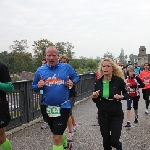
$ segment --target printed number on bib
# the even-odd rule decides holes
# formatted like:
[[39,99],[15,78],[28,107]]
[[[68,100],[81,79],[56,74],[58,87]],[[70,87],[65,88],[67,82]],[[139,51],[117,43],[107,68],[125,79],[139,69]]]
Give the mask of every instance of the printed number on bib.
[[60,107],[52,106],[48,106],[46,109],[46,113],[47,113],[49,117],[57,117],[61,115],[60,112]]
[[144,83],[145,85],[149,84],[149,79],[144,79]]
[[129,91],[129,93],[136,93],[135,89],[130,88]]

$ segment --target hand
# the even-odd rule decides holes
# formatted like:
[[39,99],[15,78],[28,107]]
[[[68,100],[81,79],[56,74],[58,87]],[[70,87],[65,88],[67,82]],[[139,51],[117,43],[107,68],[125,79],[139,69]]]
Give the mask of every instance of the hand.
[[122,96],[121,95],[115,94],[114,97],[115,99],[120,100],[122,99]]
[[67,77],[67,82],[65,84],[70,88],[74,87],[73,86],[73,84],[72,79],[71,81],[68,75]]
[[42,77],[38,83],[38,88],[42,88],[45,84],[44,80],[42,80]]
[[97,98],[99,96],[100,90],[93,92],[92,96],[94,97],[92,98]]

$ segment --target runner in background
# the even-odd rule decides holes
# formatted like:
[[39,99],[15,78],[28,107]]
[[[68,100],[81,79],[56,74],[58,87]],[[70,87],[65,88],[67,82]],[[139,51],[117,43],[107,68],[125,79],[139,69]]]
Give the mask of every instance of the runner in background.
[[100,77],[98,70],[95,72],[95,77],[97,81]]
[[139,67],[137,62],[134,63],[134,68],[135,76],[139,76],[141,70],[140,65]]
[[46,64],[47,63],[45,58],[43,58],[41,62],[41,64],[42,66]]
[[128,61],[127,66],[126,64],[126,68],[131,65],[132,67],[131,61]]
[[[41,124],[41,129],[45,129],[49,126],[48,125],[46,117],[46,107],[47,106],[43,105],[43,90],[40,90],[40,93],[42,97],[41,100],[40,109],[41,107],[41,113],[44,121],[42,125]],[[41,62],[42,67],[43,66],[47,63],[45,58],[43,58]]]
[[[77,123],[75,121],[74,117],[72,113],[72,107],[74,106],[76,93],[75,89],[75,85],[70,89],[70,93],[71,107],[70,114],[67,125],[68,127],[67,139],[68,141],[72,141],[74,133],[75,131],[76,133],[77,127]],[[59,62],[61,63],[65,63],[69,64],[69,58],[66,56],[64,55],[60,57]]]
[[122,70],[125,78],[127,77],[127,70],[126,66],[123,66]]
[[[100,80],[100,74],[99,70],[100,62],[98,64],[98,69],[95,73],[95,76],[96,82],[99,78]],[[98,119],[98,111],[97,114],[96,119]],[[96,104],[97,109],[98,107],[97,102]]]
[[131,105],[133,100],[133,109],[134,107],[135,118],[134,123],[138,123],[138,102],[140,97],[139,95],[140,91],[139,93],[139,88],[144,88],[145,85],[144,84],[141,79],[137,76],[135,75],[134,68],[130,65],[129,67],[128,65],[127,71],[127,75],[126,82],[128,90],[128,92],[130,96],[131,97],[127,99],[127,113],[126,111],[127,117],[127,123],[125,127],[131,127],[131,122],[130,124],[131,116],[131,107],[132,109]]
[[150,74],[149,67],[149,63],[145,63],[144,66],[144,70],[140,72],[139,77],[143,82],[144,82],[145,86],[142,90],[143,96],[144,101],[145,99],[146,106],[145,113],[148,114],[149,101],[150,91]]

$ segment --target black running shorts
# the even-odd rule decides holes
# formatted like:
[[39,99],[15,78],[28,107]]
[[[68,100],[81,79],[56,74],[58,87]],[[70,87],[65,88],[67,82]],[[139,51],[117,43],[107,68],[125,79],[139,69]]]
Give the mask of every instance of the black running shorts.
[[4,100],[0,100],[0,128],[6,127],[9,123],[11,119],[11,117],[9,111],[9,105],[8,101]]
[[46,114],[48,125],[49,125],[51,130],[54,135],[62,135],[67,127],[67,124],[70,112],[70,108],[62,108],[61,111],[61,116],[57,117],[50,117]]

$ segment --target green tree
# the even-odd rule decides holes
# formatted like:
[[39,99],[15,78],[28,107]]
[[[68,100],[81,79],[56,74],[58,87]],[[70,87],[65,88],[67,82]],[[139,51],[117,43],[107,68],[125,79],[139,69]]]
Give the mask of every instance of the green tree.
[[15,43],[9,47],[11,51],[18,52],[26,52],[27,47],[28,49],[27,41],[28,40],[24,39],[20,41],[17,40],[13,41]]
[[126,66],[128,57],[126,54],[124,57],[124,63]]
[[79,62],[79,68],[81,68],[85,69],[86,67],[87,58],[82,56],[80,56],[78,60]]
[[89,68],[88,71],[92,71],[97,70],[97,68],[98,64],[97,64],[96,60],[95,60],[91,58],[90,58],[88,59],[87,60],[86,67]]
[[5,64],[8,66],[9,64],[9,53],[6,51],[4,51],[0,53],[0,62],[4,63]]
[[132,54],[129,55],[129,59],[132,65],[133,64],[136,62],[138,62],[138,56],[133,54]]
[[25,53],[26,52],[21,52],[19,53],[14,51],[14,52],[11,53],[11,60],[13,63],[13,67],[11,69],[13,73],[19,73],[23,71],[32,71],[34,67],[33,68],[32,58],[32,54],[27,52]]
[[11,53],[9,53],[6,51],[2,52],[0,54],[0,62],[4,63],[8,68],[11,74],[13,72],[14,62],[14,60],[12,58]]
[[70,59],[74,58],[74,56],[75,52],[72,51],[74,47],[72,44],[73,43],[65,42],[67,43],[63,42],[59,42],[55,43],[55,46],[58,51],[59,51],[59,55],[65,55]]
[[54,46],[54,44],[50,41],[47,39],[41,39],[37,41],[34,41],[33,48],[34,53],[35,63],[36,66],[40,66],[41,65],[41,61],[44,56],[45,58],[45,53],[46,49],[50,46]]
[[118,57],[121,62],[125,65],[127,64],[127,60],[128,56],[127,55],[123,56],[119,55],[119,57]]
[[17,40],[13,41],[15,43],[9,47],[11,51],[8,56],[8,61],[9,67],[12,73],[19,73],[23,71],[31,71],[33,70],[32,55],[31,53],[27,52],[28,45],[27,44],[27,40],[22,40],[20,41]]
[[75,70],[79,68],[80,64],[79,59],[71,59],[70,62],[70,64]]
[[98,55],[95,60],[97,64],[97,66],[100,61],[101,63],[101,59]]
[[103,57],[106,58],[111,58],[113,61],[115,59],[114,55],[111,53],[107,51],[106,54],[105,52]]
[[33,48],[34,52],[34,56],[37,58],[40,56],[44,57],[46,49],[50,46],[54,46],[54,44],[50,41],[47,39],[41,39],[37,41],[34,41]]
[[97,66],[98,66],[97,60],[96,60],[92,58],[87,58],[82,56],[78,59],[72,59],[70,62],[70,63],[73,67],[78,73],[85,73],[89,71],[93,71],[97,70]]

